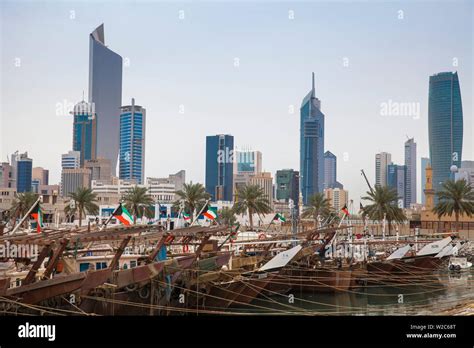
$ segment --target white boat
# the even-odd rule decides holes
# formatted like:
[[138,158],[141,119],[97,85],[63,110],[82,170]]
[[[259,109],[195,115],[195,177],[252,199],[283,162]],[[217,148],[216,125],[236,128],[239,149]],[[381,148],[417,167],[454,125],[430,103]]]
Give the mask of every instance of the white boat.
[[467,261],[467,258],[465,257],[451,257],[450,260],[448,268],[453,271],[457,271],[469,269],[472,265],[472,263]]

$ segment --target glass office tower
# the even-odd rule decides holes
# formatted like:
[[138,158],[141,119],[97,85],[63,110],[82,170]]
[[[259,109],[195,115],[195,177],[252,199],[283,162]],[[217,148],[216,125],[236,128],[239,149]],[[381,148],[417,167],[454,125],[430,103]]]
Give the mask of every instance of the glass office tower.
[[109,159],[111,162],[112,175],[115,175],[119,150],[119,134],[120,112],[122,92],[122,57],[107,47],[105,46],[104,29],[103,23],[90,34],[89,69],[89,102],[93,104],[97,120],[97,157]]
[[225,201],[233,201],[233,185],[234,137],[231,135],[206,136],[206,162],[205,185],[206,191],[212,196],[212,200],[216,201],[220,200]]
[[324,185],[324,115],[320,110],[321,104],[320,100],[315,97],[315,89],[314,72],[312,75],[312,89],[303,100],[300,110],[300,164],[301,186],[304,204],[307,204],[308,198],[315,193],[323,193]]
[[443,182],[450,179],[454,179],[454,175],[450,170],[451,166],[455,165],[459,168],[461,164],[462,156],[463,130],[463,118],[462,105],[459,81],[457,72],[443,72],[430,76],[429,84],[429,106],[428,115],[429,137],[430,160],[433,176],[432,181],[435,192],[439,191]]

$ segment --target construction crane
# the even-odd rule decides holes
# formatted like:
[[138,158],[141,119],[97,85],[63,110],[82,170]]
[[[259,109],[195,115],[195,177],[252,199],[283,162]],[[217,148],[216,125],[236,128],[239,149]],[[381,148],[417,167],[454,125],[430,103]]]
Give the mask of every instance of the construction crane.
[[371,193],[373,193],[373,191],[372,187],[369,182],[363,169],[361,169],[361,172],[369,188]]

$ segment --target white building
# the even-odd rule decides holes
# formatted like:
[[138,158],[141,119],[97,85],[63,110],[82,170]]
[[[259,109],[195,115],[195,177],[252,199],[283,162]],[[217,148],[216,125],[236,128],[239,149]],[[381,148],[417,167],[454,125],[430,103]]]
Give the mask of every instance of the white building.
[[391,160],[391,153],[382,152],[378,154],[377,153],[375,159],[376,173],[375,178],[376,176],[376,185],[381,186],[387,186],[387,169],[388,165],[392,163]]

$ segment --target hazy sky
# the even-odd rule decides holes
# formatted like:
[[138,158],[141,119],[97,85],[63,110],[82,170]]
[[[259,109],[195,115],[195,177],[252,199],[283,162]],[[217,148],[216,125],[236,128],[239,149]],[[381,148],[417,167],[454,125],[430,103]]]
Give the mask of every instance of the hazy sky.
[[[122,104],[129,104],[132,97],[147,110],[146,157],[146,176],[164,176],[185,168],[188,180],[204,182],[205,164],[205,136],[220,133],[234,134],[236,146],[263,151],[263,169],[272,172],[285,168],[299,169],[299,109],[302,100],[311,87],[311,71],[316,73],[316,96],[321,99],[326,128],[325,148],[338,156],[338,180],[344,184],[356,206],[367,187],[359,172],[363,167],[372,183],[375,178],[375,153],[382,151],[391,152],[394,163],[403,164],[405,137],[414,137],[418,147],[418,157],[428,156],[428,81],[431,74],[443,71],[459,71],[464,115],[463,159],[474,159],[473,140],[473,6],[471,1],[337,1],[276,2],[260,1],[115,2],[85,1],[81,2],[51,1],[0,1],[1,42],[0,158],[3,162],[14,150],[28,151],[34,165],[50,169],[50,182],[57,183],[60,179],[60,157],[72,147],[72,118],[67,111],[88,92],[89,33],[104,22],[106,44],[124,58]],[[390,103],[415,103],[414,115],[383,115],[383,105]],[[422,192],[418,179],[418,198]]]

